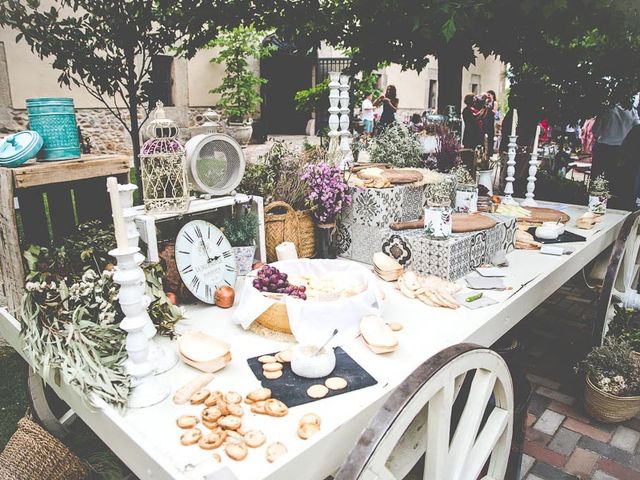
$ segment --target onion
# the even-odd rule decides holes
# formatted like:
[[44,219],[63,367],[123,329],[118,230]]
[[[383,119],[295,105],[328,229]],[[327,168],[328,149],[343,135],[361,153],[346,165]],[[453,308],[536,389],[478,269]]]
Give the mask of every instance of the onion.
[[216,305],[222,308],[229,308],[233,306],[235,298],[235,292],[233,288],[229,286],[224,286],[215,290],[214,300]]

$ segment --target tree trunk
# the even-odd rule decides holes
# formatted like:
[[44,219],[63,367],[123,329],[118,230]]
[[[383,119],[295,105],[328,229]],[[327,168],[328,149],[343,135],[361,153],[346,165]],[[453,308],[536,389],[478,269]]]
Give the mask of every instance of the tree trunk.
[[463,62],[458,50],[453,46],[445,48],[438,56],[438,109],[439,113],[446,113],[446,108],[449,104],[455,106],[456,112],[460,114],[462,101],[462,76]]
[[138,116],[138,100],[136,84],[135,56],[133,48],[126,48],[125,52],[127,68],[127,90],[129,98],[130,130],[132,145],[135,174],[136,174],[136,183],[138,187],[138,197],[141,201],[144,197],[144,194],[140,168],[140,130]]

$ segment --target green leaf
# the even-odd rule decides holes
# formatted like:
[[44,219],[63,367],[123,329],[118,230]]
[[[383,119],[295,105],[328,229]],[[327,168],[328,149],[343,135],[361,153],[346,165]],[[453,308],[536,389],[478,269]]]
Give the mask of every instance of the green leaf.
[[456,32],[456,24],[453,16],[446,21],[442,27],[442,33],[448,43],[451,39],[452,39]]

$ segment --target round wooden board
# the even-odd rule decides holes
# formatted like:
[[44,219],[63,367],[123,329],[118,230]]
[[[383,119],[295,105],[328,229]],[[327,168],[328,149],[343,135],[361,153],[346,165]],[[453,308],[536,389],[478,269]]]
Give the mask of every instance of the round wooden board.
[[423,176],[422,173],[416,170],[404,169],[390,169],[382,172],[382,176],[383,176],[393,184],[403,184],[419,182],[423,180]]
[[452,231],[455,233],[460,233],[477,231],[489,229],[495,226],[497,222],[489,217],[480,214],[453,213],[453,220]]
[[559,218],[561,223],[565,223],[570,220],[570,216],[563,212],[556,210],[548,208],[536,207],[524,207],[528,210],[532,212],[532,216],[528,217],[519,217],[517,221],[522,221],[533,224],[537,223],[541,224],[548,221],[553,222],[557,222]]

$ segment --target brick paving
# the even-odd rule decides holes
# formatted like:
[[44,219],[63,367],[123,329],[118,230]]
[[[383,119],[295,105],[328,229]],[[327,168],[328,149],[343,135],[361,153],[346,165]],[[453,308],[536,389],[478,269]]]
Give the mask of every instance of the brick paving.
[[620,424],[604,424],[591,419],[582,407],[583,386],[572,370],[576,363],[589,349],[589,318],[594,310],[595,296],[577,276],[530,314],[517,328],[516,334],[523,345],[517,361],[524,367],[534,390],[527,418],[527,427],[521,476],[522,480],[640,480],[640,416]]

